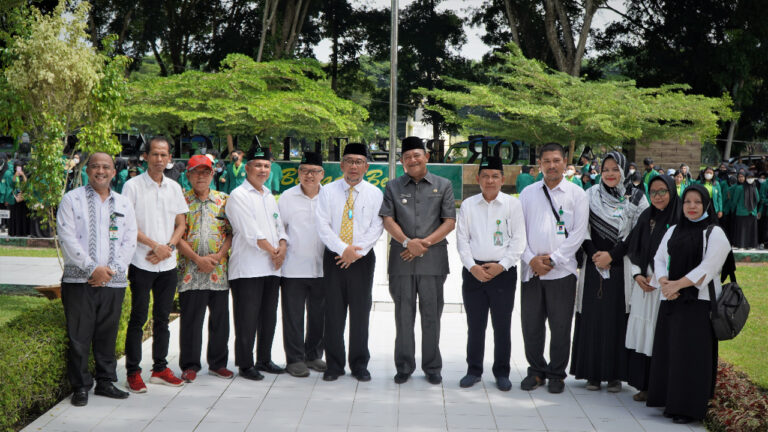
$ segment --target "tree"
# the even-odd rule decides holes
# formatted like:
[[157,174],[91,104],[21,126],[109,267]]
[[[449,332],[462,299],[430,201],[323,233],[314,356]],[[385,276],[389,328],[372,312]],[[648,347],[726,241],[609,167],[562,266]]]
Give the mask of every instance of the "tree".
[[113,155],[121,149],[112,132],[121,125],[120,111],[123,105],[125,81],[122,74],[128,60],[122,57],[110,57],[110,47],[99,53],[87,43],[86,25],[89,3],[81,2],[69,9],[67,3],[62,0],[51,14],[46,15],[34,8],[30,8],[32,19],[27,37],[18,36],[14,38],[9,50],[13,60],[4,72],[4,93],[10,102],[8,108],[0,111],[0,116],[5,117],[0,124],[6,126],[4,133],[15,135],[25,131],[29,133],[34,146],[30,161],[32,175],[25,186],[24,194],[34,213],[53,227],[55,208],[63,195],[66,170],[62,156],[67,137],[79,131],[83,134],[75,149],[89,152],[104,151]]
[[647,1],[626,2],[626,12],[619,12],[623,19],[610,26],[596,38],[596,46],[602,54],[597,63],[604,65],[610,63],[619,65],[620,72],[634,79],[642,86],[656,86],[666,82],[688,83],[694,91],[711,97],[728,92],[741,115],[730,123],[725,144],[720,146],[727,160],[733,139],[750,140],[764,138],[768,135],[765,125],[768,119],[768,89],[765,78],[768,73],[768,12],[763,2],[757,0]]
[[[512,41],[522,48],[525,55],[545,61],[558,69],[573,76],[579,76],[591,29],[592,21],[595,13],[607,1],[603,0],[586,0],[582,1],[568,0],[486,0],[481,7],[475,9],[472,20],[475,25],[484,24],[488,33],[484,41],[503,46]],[[542,50],[542,34],[550,52]]]
[[167,77],[155,77],[132,82],[127,110],[132,124],[142,129],[168,133],[174,135],[184,130],[191,132],[215,132],[225,134],[251,134],[281,136],[295,134],[311,138],[318,138],[339,135],[355,136],[368,115],[365,109],[355,103],[336,97],[318,63],[313,60],[285,60],[266,62],[256,62],[248,56],[230,53],[223,61],[219,71],[212,73],[190,70],[181,74]]
[[552,141],[615,146],[649,143],[658,140],[705,140],[713,138],[719,132],[718,121],[734,118],[729,97],[715,98],[685,94],[686,86],[666,86],[654,88],[637,88],[632,81],[588,81],[549,69],[541,61],[525,59],[516,45],[510,43],[507,54],[498,54],[502,62],[501,67],[489,74],[492,83],[487,85],[460,81],[453,82],[462,87],[462,91],[451,91],[419,89],[420,93],[460,108],[460,110],[449,110],[436,106],[431,107],[470,131],[477,131],[538,143]]

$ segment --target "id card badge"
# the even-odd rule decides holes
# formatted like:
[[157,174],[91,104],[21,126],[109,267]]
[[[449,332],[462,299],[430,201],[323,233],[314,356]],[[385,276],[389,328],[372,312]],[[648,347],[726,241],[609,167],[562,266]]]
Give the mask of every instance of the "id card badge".
[[110,235],[109,238],[111,240],[118,240],[118,229],[116,225],[110,225],[109,230]]
[[565,235],[565,225],[564,221],[558,221],[556,225],[556,234],[561,235]]
[[493,244],[496,246],[502,246],[503,244],[503,234],[500,230],[500,228],[501,220],[496,220],[497,229],[494,233],[493,238]]
[[621,218],[624,208],[621,206],[615,208],[613,213],[612,216],[616,218]]

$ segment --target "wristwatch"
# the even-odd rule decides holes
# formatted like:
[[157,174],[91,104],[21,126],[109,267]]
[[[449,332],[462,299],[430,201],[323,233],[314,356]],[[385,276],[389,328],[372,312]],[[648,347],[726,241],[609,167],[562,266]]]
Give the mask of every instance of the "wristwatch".
[[555,263],[550,256],[549,261],[549,265],[554,268],[555,267]]
[[407,238],[406,236],[406,238],[402,243],[403,248],[407,248],[408,243],[410,240],[410,238]]
[[175,245],[171,243],[167,243],[167,245],[172,251],[176,250],[176,246]]

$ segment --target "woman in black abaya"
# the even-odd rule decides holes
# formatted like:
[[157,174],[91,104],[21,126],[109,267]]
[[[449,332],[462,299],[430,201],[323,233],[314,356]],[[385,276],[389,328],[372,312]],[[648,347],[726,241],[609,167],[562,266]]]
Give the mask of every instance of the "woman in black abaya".
[[[714,394],[717,362],[717,343],[710,321],[710,297],[708,287],[710,281],[714,281],[716,296],[721,294],[720,274],[731,249],[725,233],[717,224],[717,219],[707,191],[703,186],[696,184],[688,187],[683,194],[683,213],[679,223],[668,230],[661,242],[654,258],[654,270],[662,292],[653,348],[647,405],[654,407],[665,407],[664,415],[673,418],[674,423],[686,423],[704,418],[709,400]],[[714,225],[708,240],[705,235],[709,225]]]
[[604,157],[601,169],[601,179],[599,184],[587,190],[590,212],[587,238],[583,244],[586,257],[582,265],[577,284],[577,296],[575,325],[570,372],[578,379],[587,379],[587,390],[599,390],[603,381],[608,382],[607,391],[616,392],[621,391],[621,381],[627,380],[628,351],[625,347],[625,340],[632,278],[629,261],[625,256],[627,247],[626,239],[640,214],[649,205],[641,189],[634,189],[631,196],[625,197],[624,180],[624,169],[626,160],[620,152],[610,152]]
[[654,277],[654,257],[663,237],[669,228],[677,224],[682,214],[682,201],[675,192],[675,181],[667,175],[659,175],[650,181],[648,188],[651,206],[642,212],[631,234],[627,253],[632,263],[632,273],[634,280],[630,302],[630,312],[627,327],[626,346],[629,350],[628,383],[640,391],[632,397],[636,401],[646,401],[654,335],[660,303],[660,289],[653,287],[658,284]]

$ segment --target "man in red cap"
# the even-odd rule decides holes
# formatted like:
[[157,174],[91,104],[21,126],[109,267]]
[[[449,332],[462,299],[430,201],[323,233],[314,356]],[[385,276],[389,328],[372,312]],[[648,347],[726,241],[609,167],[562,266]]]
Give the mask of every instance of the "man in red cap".
[[187,166],[187,177],[192,188],[183,195],[190,210],[186,215],[186,231],[178,246],[180,254],[178,265],[178,288],[181,311],[179,364],[182,371],[182,379],[190,383],[195,380],[197,372],[201,370],[201,350],[203,325],[206,309],[209,309],[207,359],[209,374],[230,380],[234,373],[227,369],[229,329],[229,289],[227,277],[228,252],[232,242],[232,232],[230,224],[223,213],[228,195],[210,188],[213,172],[212,161],[204,155],[193,155]]

